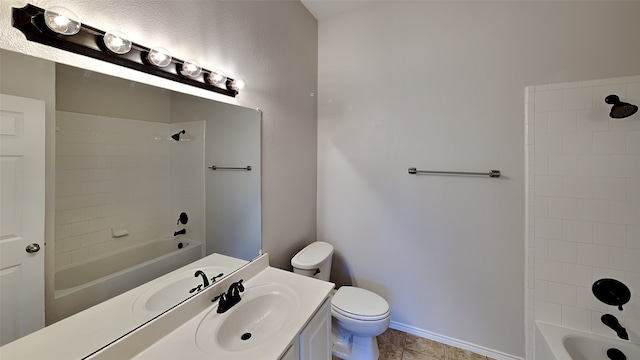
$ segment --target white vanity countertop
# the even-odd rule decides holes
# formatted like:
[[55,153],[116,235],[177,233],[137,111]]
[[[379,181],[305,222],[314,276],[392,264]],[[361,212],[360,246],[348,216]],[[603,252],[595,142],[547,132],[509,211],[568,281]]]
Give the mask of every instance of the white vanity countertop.
[[[194,271],[198,268],[214,265],[235,270],[249,262],[219,254],[212,254],[129,291],[55,323],[31,334],[0,347],[0,359],[4,360],[23,359],[78,359],[85,357],[156,316],[162,312],[134,313],[133,305],[137,299],[150,289],[180,273],[189,270]],[[184,294],[186,299],[189,294]]]
[[[243,281],[248,292],[254,286],[269,284],[283,284],[295,290],[299,307],[296,315],[277,335],[248,349],[237,351],[227,351],[218,347],[214,350],[205,351],[200,349],[196,342],[196,333],[201,322],[209,313],[217,308],[217,302],[212,304],[201,312],[137,355],[134,359],[138,360],[165,359],[200,359],[233,360],[278,359],[289,346],[317,310],[330,295],[334,286],[332,283],[318,280],[271,267],[267,267],[259,272],[254,276]],[[234,306],[242,305],[242,300],[241,302]],[[217,341],[212,338],[212,342]]]

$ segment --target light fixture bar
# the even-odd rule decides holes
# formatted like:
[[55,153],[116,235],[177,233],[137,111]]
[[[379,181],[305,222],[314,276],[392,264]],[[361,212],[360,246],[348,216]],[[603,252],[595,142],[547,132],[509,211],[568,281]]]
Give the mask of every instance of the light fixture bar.
[[105,47],[103,39],[106,32],[82,23],[80,31],[74,35],[65,35],[57,34],[47,27],[44,20],[44,14],[45,10],[28,3],[24,8],[12,8],[12,26],[18,29],[26,36],[27,40],[58,48],[64,50],[119,65],[171,80],[234,97],[239,93],[231,85],[235,80],[227,77],[227,88],[218,87],[209,83],[206,78],[212,71],[205,69],[196,77],[185,77],[178,72],[177,68],[181,67],[184,61],[173,57],[171,63],[177,66],[156,67],[147,60],[147,55],[151,49],[142,45],[132,42],[131,50],[124,54],[117,54],[110,51]]

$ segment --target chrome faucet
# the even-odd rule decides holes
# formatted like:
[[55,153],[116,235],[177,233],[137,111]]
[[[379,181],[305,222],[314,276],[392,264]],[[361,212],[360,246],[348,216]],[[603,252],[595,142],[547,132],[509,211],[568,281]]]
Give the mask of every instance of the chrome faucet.
[[229,288],[225,295],[224,292],[213,299],[212,298],[212,302],[219,301],[218,306],[217,313],[223,313],[227,311],[239,302],[241,301],[240,293],[245,290],[243,283],[242,285],[243,280],[242,279],[237,282],[232,283]]
[[629,337],[627,332],[625,328],[620,324],[618,320],[614,315],[609,314],[606,314],[602,315],[601,320],[604,324],[612,329],[617,333],[618,337],[625,340],[629,340]]

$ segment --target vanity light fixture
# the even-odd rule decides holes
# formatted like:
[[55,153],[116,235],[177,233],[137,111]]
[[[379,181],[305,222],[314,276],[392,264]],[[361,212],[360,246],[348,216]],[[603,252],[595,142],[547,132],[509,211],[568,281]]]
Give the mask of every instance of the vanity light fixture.
[[194,78],[198,77],[201,73],[202,72],[202,68],[198,62],[194,60],[186,60],[181,64],[177,64],[178,71],[183,75],[187,77]]
[[116,31],[117,32],[107,32],[103,37],[104,44],[107,49],[117,54],[125,54],[129,52],[132,47],[132,43],[129,39],[124,33]]
[[77,34],[81,28],[81,24],[77,15],[68,9],[60,6],[55,6],[44,11],[44,22],[48,28],[56,33],[69,36]]
[[224,87],[226,86],[227,78],[226,74],[223,71],[219,70],[215,70],[213,71],[207,75],[207,81],[211,84],[218,87]]
[[166,49],[162,48],[153,48],[147,53],[146,60],[153,65],[159,67],[165,67],[171,64],[172,58],[170,54]]
[[242,79],[231,79],[227,82],[227,86],[231,89],[237,91],[238,91],[244,88],[246,85],[245,81]]
[[133,42],[124,34],[120,32],[107,32],[82,23],[74,13],[64,7],[52,7],[46,10],[31,4],[27,4],[22,8],[12,8],[12,25],[23,33],[28,40],[126,67],[182,83],[194,86],[229,96],[235,97],[245,84],[243,80],[230,78],[220,70],[213,71],[203,69],[197,61],[173,58],[167,50],[162,48],[149,48]]

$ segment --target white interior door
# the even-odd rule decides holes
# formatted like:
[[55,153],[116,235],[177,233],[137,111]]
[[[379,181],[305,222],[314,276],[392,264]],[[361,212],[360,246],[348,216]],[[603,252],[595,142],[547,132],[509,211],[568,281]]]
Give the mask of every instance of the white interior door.
[[44,232],[45,198],[45,105],[43,101],[0,94],[0,285],[0,346],[44,327]]

